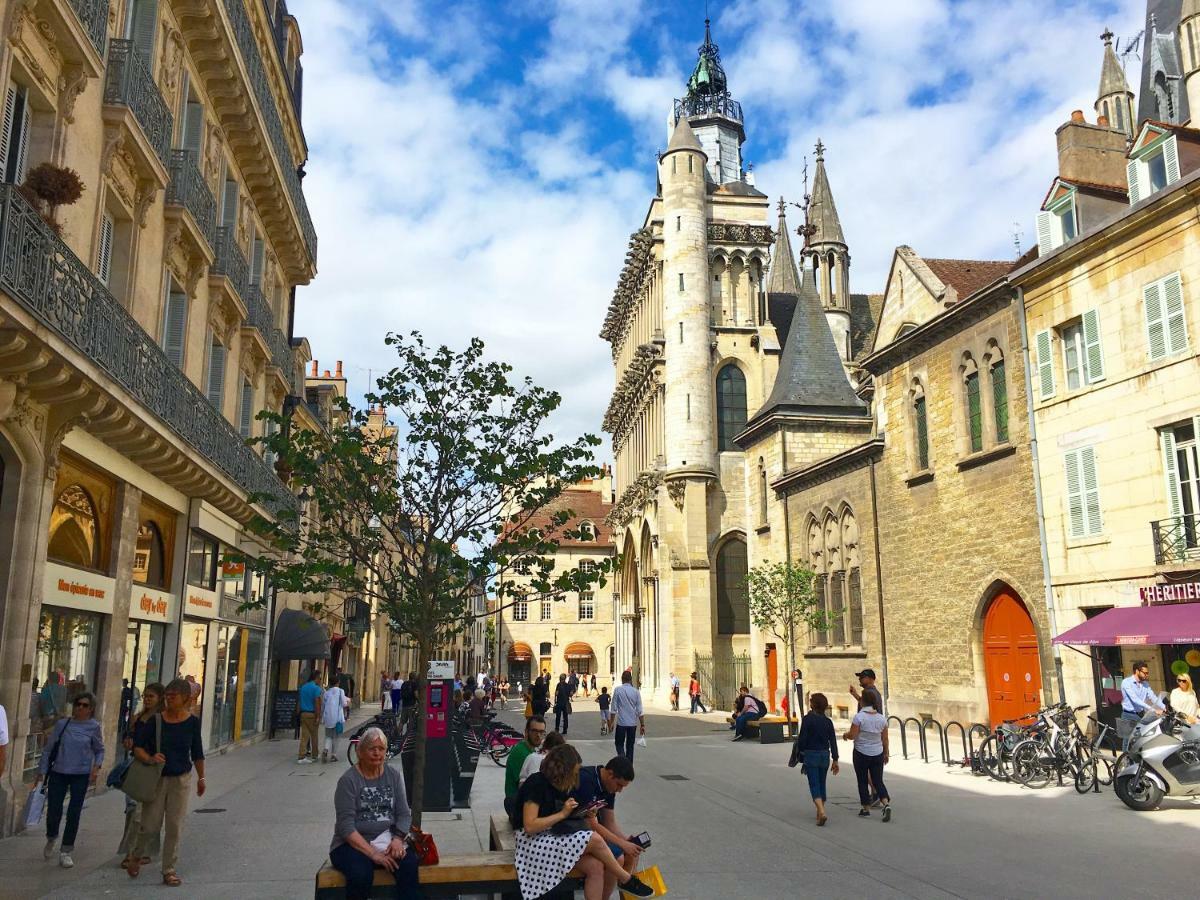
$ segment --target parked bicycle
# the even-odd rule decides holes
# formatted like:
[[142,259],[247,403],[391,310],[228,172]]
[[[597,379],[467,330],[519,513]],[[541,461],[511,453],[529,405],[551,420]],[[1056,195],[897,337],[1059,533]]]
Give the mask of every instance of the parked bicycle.
[[1079,726],[1077,715],[1089,706],[1072,707],[1066,704],[1059,704],[1039,713],[1039,725],[1031,736],[1022,741],[1014,749],[1012,755],[1012,778],[1024,786],[1035,789],[1045,787],[1054,778],[1071,781],[1080,793],[1091,791],[1097,781],[1103,784],[1111,784],[1112,772],[1111,763],[1107,757],[1099,753],[1097,748],[1106,736],[1109,726],[1101,726],[1092,716],[1088,719],[1097,725],[1098,735],[1094,742],[1087,737]]

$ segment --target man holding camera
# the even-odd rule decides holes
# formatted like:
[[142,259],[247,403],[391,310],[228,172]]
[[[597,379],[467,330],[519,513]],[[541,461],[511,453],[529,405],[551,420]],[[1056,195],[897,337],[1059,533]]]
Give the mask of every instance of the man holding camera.
[[[594,817],[593,829],[607,842],[616,860],[631,874],[636,871],[640,854],[649,844],[648,834],[632,837],[620,826],[615,816],[616,795],[625,789],[634,779],[634,770],[631,760],[619,755],[612,758],[607,764],[599,766],[585,766],[580,769],[579,784],[570,796],[578,802],[579,809],[598,803],[602,803]],[[615,876],[606,874],[603,895],[606,899],[611,897],[616,886]]]

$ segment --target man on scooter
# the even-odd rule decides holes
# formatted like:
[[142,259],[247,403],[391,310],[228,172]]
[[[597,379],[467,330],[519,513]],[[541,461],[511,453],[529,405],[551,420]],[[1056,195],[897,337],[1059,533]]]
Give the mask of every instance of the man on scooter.
[[1131,735],[1136,725],[1148,711],[1154,710],[1158,716],[1164,715],[1166,710],[1149,683],[1149,666],[1145,661],[1137,660],[1132,665],[1133,674],[1122,681],[1122,714],[1117,728],[1122,739],[1122,749],[1127,751]]

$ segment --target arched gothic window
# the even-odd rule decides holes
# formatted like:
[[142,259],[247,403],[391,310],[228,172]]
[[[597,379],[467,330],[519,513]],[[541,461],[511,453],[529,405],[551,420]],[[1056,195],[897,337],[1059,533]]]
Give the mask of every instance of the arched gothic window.
[[989,377],[992,401],[995,432],[995,439],[997,443],[1004,443],[1009,440],[1008,403],[1005,360],[998,346],[993,344],[988,353]]
[[749,634],[750,622],[748,598],[745,581],[748,569],[746,544],[739,536],[725,542],[718,551],[716,565],[718,635]]
[[842,513],[841,526],[842,554],[846,571],[846,619],[845,637],[848,644],[854,646],[863,646],[863,616],[861,582],[860,543],[860,534],[855,515],[848,506]]
[[845,563],[842,551],[841,523],[831,514],[827,514],[824,525],[826,550],[828,559],[829,575],[826,595],[825,610],[830,620],[830,630],[826,633],[828,646],[841,646],[845,644]]
[[740,449],[734,442],[734,437],[745,429],[747,418],[747,396],[745,376],[737,366],[731,363],[724,366],[718,373],[716,383],[716,392],[719,451],[736,451]]
[[65,564],[94,569],[99,569],[101,556],[99,520],[94,502],[86,490],[80,484],[71,484],[64,489],[55,500],[48,551],[49,557]]
[[966,431],[968,450],[973,453],[983,450],[983,414],[979,367],[970,354],[964,354],[961,371],[964,394]]
[[913,435],[914,459],[916,471],[924,471],[929,469],[930,463],[928,432],[928,424],[926,398],[923,386],[919,380],[915,380],[910,390],[910,402],[913,425]]

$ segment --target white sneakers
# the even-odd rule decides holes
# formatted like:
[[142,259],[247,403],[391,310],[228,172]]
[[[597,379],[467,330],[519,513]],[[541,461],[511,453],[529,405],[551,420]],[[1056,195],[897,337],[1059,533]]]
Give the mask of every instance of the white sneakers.
[[75,865],[72,856],[67,852],[61,852],[59,855],[59,863],[62,868],[71,868]]
[[315,761],[307,756],[296,759],[296,764],[303,765],[311,764]]
[[57,839],[48,839],[45,845],[43,853],[44,859],[48,860],[52,859],[56,851],[56,847]]

